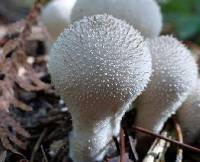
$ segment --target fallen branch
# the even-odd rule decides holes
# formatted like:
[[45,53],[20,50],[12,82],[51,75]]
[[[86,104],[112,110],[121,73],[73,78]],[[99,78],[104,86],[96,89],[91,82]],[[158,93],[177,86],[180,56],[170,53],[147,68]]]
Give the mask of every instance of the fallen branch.
[[[176,130],[177,140],[181,143],[183,143],[183,136],[181,128],[179,124],[175,118],[173,118],[173,122]],[[177,162],[182,162],[183,156],[183,152],[182,148],[178,148],[177,152],[176,161]]]
[[166,141],[176,145],[184,149],[186,149],[190,150],[194,152],[200,153],[200,149],[189,145],[184,143],[179,142],[175,140],[167,138],[168,137],[163,137],[163,136],[152,132],[144,128],[143,128],[136,126],[132,126],[133,130],[149,135],[155,138],[155,137],[158,138],[162,139]]
[[45,130],[44,128],[44,130],[41,134],[33,149],[33,153],[32,151],[30,162],[34,162],[35,157],[37,152],[40,147],[42,142],[45,137],[45,136],[48,131],[47,127]]
[[[165,154],[168,147],[170,146],[169,143],[162,139],[158,138],[154,141],[154,142],[150,149],[149,150],[146,156],[143,161],[144,162],[154,162],[163,161],[163,158]],[[167,137],[167,132],[164,131],[164,132],[160,134],[164,137]]]
[[125,162],[125,137],[124,130],[125,129],[121,128],[120,135],[120,162]]

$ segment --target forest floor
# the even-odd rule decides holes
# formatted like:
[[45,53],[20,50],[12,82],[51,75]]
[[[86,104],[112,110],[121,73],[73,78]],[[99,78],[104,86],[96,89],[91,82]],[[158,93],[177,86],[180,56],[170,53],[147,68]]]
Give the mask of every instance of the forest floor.
[[[50,83],[50,77],[47,70],[47,60],[48,50],[45,48],[49,38],[46,30],[39,20],[41,5],[38,1],[32,8],[26,18],[11,24],[6,22],[2,16],[0,19],[0,93],[0,136],[1,141],[0,150],[0,162],[67,162],[71,161],[68,155],[69,145],[68,138],[72,128],[72,120],[67,108],[59,96],[55,94],[54,90]],[[150,153],[143,162],[165,162],[179,162],[184,161],[191,162],[200,162],[200,152],[196,151],[192,148],[188,149],[187,147],[173,141],[169,142],[160,139],[158,135],[152,134],[132,125],[135,113],[134,109],[124,117],[122,124],[121,134],[118,142],[117,138],[114,138],[112,148],[104,161],[115,162],[119,161],[122,162],[134,162],[138,161],[138,155],[136,149],[136,140],[134,136],[135,132],[142,131],[147,134],[151,134],[153,144],[150,149]],[[169,139],[174,139],[182,143],[182,134],[178,124],[174,118],[168,121],[161,135]],[[196,55],[198,59],[200,55],[200,47],[190,42],[185,42]],[[200,147],[198,140],[194,145]],[[153,154],[157,156],[150,156]]]

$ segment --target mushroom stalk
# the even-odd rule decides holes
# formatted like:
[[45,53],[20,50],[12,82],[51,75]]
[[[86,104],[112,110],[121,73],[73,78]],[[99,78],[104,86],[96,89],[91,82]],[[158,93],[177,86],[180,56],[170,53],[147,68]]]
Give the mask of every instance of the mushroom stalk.
[[[173,37],[169,36],[163,36],[153,39],[147,40],[150,50],[152,56],[153,72],[151,78],[151,80],[146,89],[138,99],[137,102],[137,108],[136,125],[137,125],[150,130],[156,133],[159,133],[163,127],[164,124],[171,115],[174,114],[192,91],[196,84],[198,72],[196,63],[190,52],[186,47]],[[138,137],[142,138],[142,134]]]
[[72,11],[72,15],[71,17],[72,21],[81,19],[85,16],[89,16],[97,14],[102,14],[106,13],[109,14],[126,21],[141,32],[143,36],[148,37],[155,37],[159,35],[162,29],[162,14],[161,14],[159,5],[153,0],[77,0],[77,1]]
[[125,22],[108,15],[94,15],[96,16],[86,17],[79,21],[75,22],[61,34],[51,50],[48,67],[54,84],[57,91],[64,99],[72,115],[73,127],[73,131],[70,137],[71,150],[70,155],[75,162],[89,162],[102,160],[113,135],[118,135],[120,126],[121,119],[125,112],[129,109],[129,105],[145,88],[149,80],[151,73],[151,56],[146,44],[139,32]]
[[177,113],[178,120],[180,123],[183,133],[184,141],[187,143],[191,143],[195,141],[200,133],[200,79],[198,79],[198,82],[192,93],[183,104]]
[[[109,144],[111,143],[113,134],[113,127],[112,119],[107,118],[109,119],[100,120],[100,121],[95,122],[100,124],[98,124],[89,126],[89,121],[84,125],[83,125],[79,123],[77,125],[73,123],[74,130],[73,131],[70,138],[70,147],[71,145],[70,155],[75,162],[84,162],[101,161],[104,157],[107,150]],[[87,119],[90,120],[92,119]]]

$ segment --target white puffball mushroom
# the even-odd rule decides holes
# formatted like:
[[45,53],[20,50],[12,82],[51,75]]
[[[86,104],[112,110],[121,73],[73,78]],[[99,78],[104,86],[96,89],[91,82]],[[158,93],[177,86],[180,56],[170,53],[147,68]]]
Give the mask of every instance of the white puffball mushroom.
[[47,28],[48,32],[49,32],[51,37],[52,37],[53,41],[55,41],[60,33],[64,31],[64,28],[70,24],[71,22],[71,18],[70,20],[72,9],[76,1],[77,0],[53,0],[46,5],[42,11],[41,15],[41,19],[44,24]]
[[200,134],[200,80],[199,78],[196,87],[187,99],[180,108],[177,113],[178,120],[182,129],[183,133],[183,137],[185,142],[187,143],[191,143],[195,141]]
[[[150,79],[151,80],[144,92],[138,98],[136,106],[137,107],[136,124],[137,125],[152,131],[156,133],[159,133],[163,127],[164,124],[171,115],[174,114],[181,105],[186,99],[196,85],[197,77],[198,73],[197,66],[193,57],[188,49],[180,42],[176,39],[171,36],[160,36],[160,37],[152,39],[147,40],[150,50],[152,57],[152,67],[153,71],[152,75]],[[139,136],[140,139],[143,135]]]
[[73,126],[73,131],[70,137],[70,155],[75,162],[89,162],[102,160],[105,154],[107,147],[113,136],[119,134],[121,118],[129,108],[129,104],[142,92],[149,80],[151,73],[151,56],[146,44],[139,32],[125,22],[108,15],[98,15],[90,17],[86,17],[74,23],[61,34],[51,50],[48,66],[53,82],[57,91],[63,98],[72,116]]
[[77,0],[77,1],[72,11],[72,13],[71,17],[72,21],[81,19],[81,18],[85,16],[89,16],[97,14],[102,14],[106,13],[112,15],[117,18],[124,20],[132,25],[141,32],[143,36],[148,37],[155,37],[159,35],[162,29],[162,14],[161,14],[159,5],[153,0]]

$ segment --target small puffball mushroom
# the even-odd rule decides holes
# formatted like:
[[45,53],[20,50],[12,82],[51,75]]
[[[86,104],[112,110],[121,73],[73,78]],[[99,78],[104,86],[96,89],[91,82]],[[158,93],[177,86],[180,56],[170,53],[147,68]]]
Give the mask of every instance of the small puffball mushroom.
[[77,1],[72,11],[72,13],[71,17],[72,21],[77,20],[85,16],[89,16],[97,14],[102,14],[106,13],[114,16],[115,17],[126,21],[132,25],[141,32],[143,36],[148,37],[155,37],[159,35],[162,29],[162,14],[161,14],[159,5],[153,0],[77,0]]
[[53,41],[55,41],[60,33],[64,31],[64,28],[70,24],[71,22],[70,18],[72,9],[76,1],[77,0],[54,0],[50,2],[49,2],[42,11],[41,18],[42,21],[47,28],[47,29],[51,36]]
[[193,57],[188,49],[180,42],[176,39],[170,36],[162,36],[154,39],[147,40],[150,50],[152,57],[152,67],[153,71],[152,75],[150,79],[151,80],[146,89],[138,98],[136,106],[137,108],[136,125],[137,125],[150,130],[156,133],[159,133],[163,127],[164,124],[169,117],[177,111],[177,110],[186,99],[196,85],[197,77],[198,73],[197,66]]
[[177,113],[178,120],[181,126],[183,133],[184,141],[187,143],[191,143],[195,141],[200,133],[200,79],[198,79],[198,82],[196,87],[187,99],[180,108]]
[[79,21],[75,22],[61,34],[51,49],[48,67],[54,84],[57,91],[63,98],[72,115],[73,127],[73,131],[70,137],[70,155],[75,162],[89,162],[102,160],[105,154],[107,147],[113,136],[119,134],[121,118],[129,108],[129,104],[142,92],[149,80],[151,73],[151,56],[146,44],[139,32],[125,22],[108,15],[97,15],[90,17],[86,17]]

